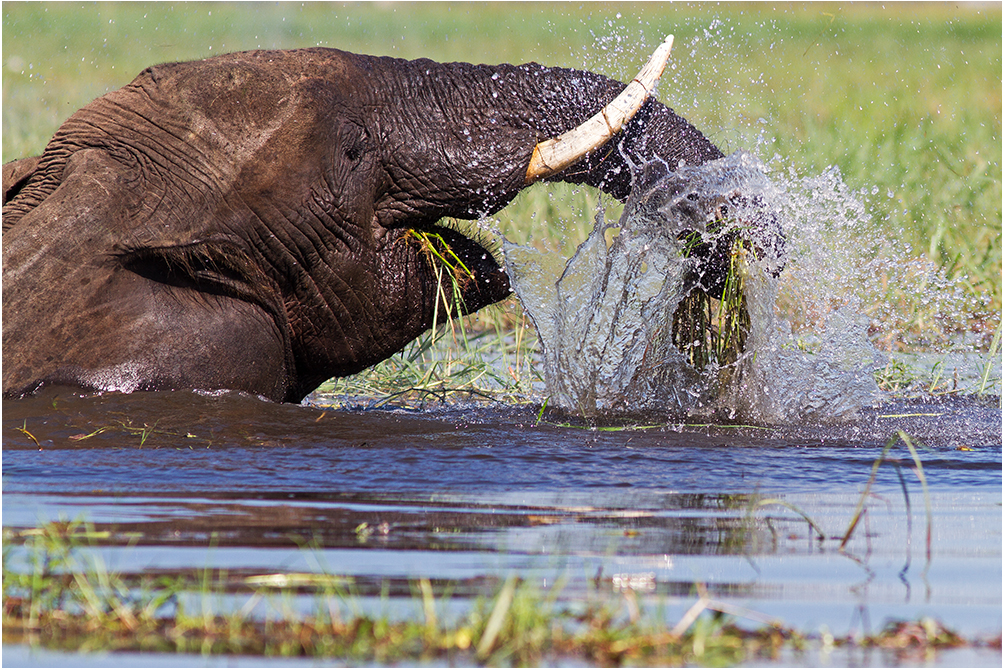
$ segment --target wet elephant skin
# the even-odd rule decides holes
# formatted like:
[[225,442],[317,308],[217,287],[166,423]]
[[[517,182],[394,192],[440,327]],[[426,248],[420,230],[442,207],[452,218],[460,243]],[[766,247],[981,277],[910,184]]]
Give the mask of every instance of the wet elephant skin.
[[[468,271],[459,277],[464,311],[471,312],[509,295],[509,281],[492,254],[475,240],[436,225],[443,217],[469,219],[499,211],[524,187],[528,162],[536,143],[577,126],[620,93],[623,84],[593,73],[531,64],[491,66],[371,57],[321,48],[289,51],[255,51],[148,68],[130,84],[90,103],[63,123],[42,154],[4,166],[3,245],[3,392],[6,397],[26,395],[47,384],[69,384],[98,390],[235,389],[280,401],[298,401],[329,377],[353,374],[393,354],[433,324],[436,300],[449,277],[437,270],[416,231],[439,233],[432,244],[448,246]],[[671,165],[698,164],[723,155],[702,133],[661,103],[650,99],[616,138],[553,179],[593,185],[623,200],[629,195],[632,165],[658,156]]]

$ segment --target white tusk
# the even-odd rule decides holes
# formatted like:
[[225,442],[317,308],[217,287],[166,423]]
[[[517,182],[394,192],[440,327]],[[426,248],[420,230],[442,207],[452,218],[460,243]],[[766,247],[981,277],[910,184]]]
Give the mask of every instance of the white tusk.
[[646,100],[663,72],[673,44],[673,35],[669,35],[655,51],[648,62],[621,94],[599,112],[579,126],[557,137],[540,142],[535,147],[526,174],[525,183],[529,184],[540,179],[556,174],[604,144],[620,130],[626,122],[630,120]]

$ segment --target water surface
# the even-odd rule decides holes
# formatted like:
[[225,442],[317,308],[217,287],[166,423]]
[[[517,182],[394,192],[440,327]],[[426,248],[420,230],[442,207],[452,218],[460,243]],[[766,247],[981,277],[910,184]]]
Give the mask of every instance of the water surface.
[[[270,403],[240,394],[176,392],[91,396],[55,389],[34,398],[3,403],[3,514],[6,527],[28,527],[57,518],[83,518],[112,533],[99,549],[112,569],[135,573],[226,568],[232,582],[275,572],[325,572],[347,577],[360,601],[402,616],[418,616],[412,594],[416,578],[430,577],[438,596],[449,589],[459,609],[469,598],[492,593],[513,572],[546,590],[562,579],[564,598],[635,591],[646,611],[673,624],[696,599],[695,585],[704,584],[716,598],[769,615],[806,631],[877,632],[887,618],[935,617],[966,636],[999,634],[1001,627],[1001,411],[998,397],[903,400],[863,411],[852,421],[781,427],[682,425],[607,430],[571,424],[536,407],[484,406],[358,411]],[[839,548],[876,458],[898,429],[915,437],[928,486],[934,525],[928,554],[924,496],[907,449],[898,444],[878,471],[863,520],[842,552]],[[797,512],[768,498],[796,506],[824,531],[822,539]]]

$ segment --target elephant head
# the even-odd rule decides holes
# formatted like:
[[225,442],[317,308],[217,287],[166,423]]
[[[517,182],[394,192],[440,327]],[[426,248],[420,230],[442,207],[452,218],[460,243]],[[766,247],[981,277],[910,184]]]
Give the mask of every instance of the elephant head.
[[[84,106],[61,126],[41,155],[4,166],[3,247],[3,393],[22,396],[46,384],[68,383],[88,388],[127,390],[185,388],[245,390],[277,401],[298,401],[329,377],[355,373],[390,356],[446,315],[436,302],[457,284],[464,311],[474,311],[509,295],[509,282],[493,255],[475,240],[437,224],[443,217],[474,218],[498,212],[532,181],[544,179],[590,184],[622,200],[630,194],[632,166],[658,156],[672,166],[700,164],[723,154],[687,121],[650,98],[613,139],[562,165],[541,156],[542,144],[580,125],[625,89],[621,83],[591,72],[529,64],[489,66],[355,55],[331,48],[285,51],[253,51],[148,68],[131,83]],[[451,258],[447,272],[433,260],[438,256]]]

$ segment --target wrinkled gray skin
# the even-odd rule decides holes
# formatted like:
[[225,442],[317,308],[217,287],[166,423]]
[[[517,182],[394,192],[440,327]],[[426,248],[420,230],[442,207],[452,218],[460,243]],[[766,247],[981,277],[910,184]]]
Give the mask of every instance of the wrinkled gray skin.
[[[431,326],[439,287],[430,259],[409,230],[439,232],[475,276],[462,280],[465,309],[471,312],[509,295],[508,278],[485,248],[458,233],[434,226],[443,217],[473,218],[497,212],[525,187],[525,172],[535,143],[577,126],[620,92],[624,84],[589,72],[529,65],[478,66],[370,57],[321,48],[291,51],[257,51],[149,68],[128,85],[87,105],[64,122],[41,155],[3,166],[3,394],[8,397],[29,394],[48,384],[71,384],[89,389],[147,390],[184,388],[245,390],[277,401],[299,401],[329,377],[353,374],[392,355]],[[625,156],[637,164],[658,155],[671,165],[698,164],[723,154],[700,133],[661,103],[650,100],[617,138],[553,179],[594,185],[622,200],[629,195],[631,176]]]

